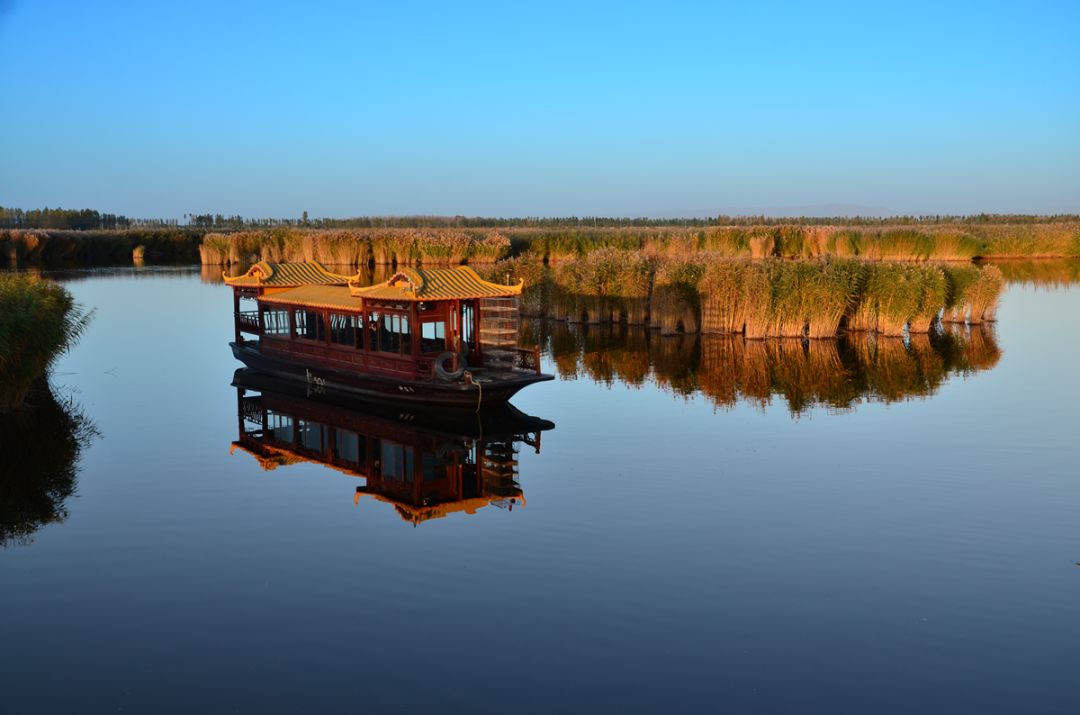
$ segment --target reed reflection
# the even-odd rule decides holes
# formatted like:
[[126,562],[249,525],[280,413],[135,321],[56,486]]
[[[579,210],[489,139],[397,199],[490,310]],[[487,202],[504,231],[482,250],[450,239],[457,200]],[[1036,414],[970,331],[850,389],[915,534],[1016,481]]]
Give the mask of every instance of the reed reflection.
[[998,267],[1009,285],[1030,285],[1040,288],[1059,289],[1080,283],[1080,257],[1070,259],[990,260],[985,262]]
[[238,438],[232,447],[252,454],[266,471],[302,462],[318,463],[366,481],[354,489],[354,502],[369,498],[392,505],[402,519],[415,525],[458,512],[470,514],[489,506],[510,510],[526,504],[519,482],[517,454],[523,446],[540,452],[541,432],[555,428],[553,422],[526,415],[510,405],[477,413],[465,410],[428,412],[406,407],[353,400],[336,400],[330,395],[306,392],[303,387],[281,382],[247,369],[237,370],[232,383],[237,391]]
[[0,453],[3,457],[0,466],[0,547],[32,544],[34,534],[47,525],[65,521],[69,514],[67,502],[75,494],[79,459],[82,451],[98,433],[93,424],[73,401],[57,397],[45,381],[41,381],[30,390],[25,405],[14,411],[0,414]]
[[856,332],[833,340],[748,340],[740,336],[690,335],[659,336],[655,331],[627,326],[576,326],[557,321],[532,320],[524,328],[523,340],[540,343],[555,365],[561,379],[584,377],[610,385],[617,383],[640,386],[649,380],[679,396],[704,395],[717,407],[729,408],[742,401],[765,407],[777,395],[784,399],[794,417],[818,406],[840,411],[853,410],[859,403],[900,401],[931,396],[951,377],[968,376],[995,367],[1001,356],[992,324],[945,323],[935,331],[902,338]]

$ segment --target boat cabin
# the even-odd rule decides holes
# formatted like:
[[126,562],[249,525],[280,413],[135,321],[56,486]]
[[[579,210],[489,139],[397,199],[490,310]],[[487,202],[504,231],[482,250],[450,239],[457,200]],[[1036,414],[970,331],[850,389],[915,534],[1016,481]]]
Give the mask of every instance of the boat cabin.
[[240,276],[224,278],[234,292],[235,340],[239,346],[257,339],[259,353],[314,366],[408,380],[460,379],[462,370],[482,370],[540,374],[539,348],[523,349],[516,346],[522,285],[500,285],[483,279],[467,266],[431,269],[404,268],[381,284],[362,286],[357,278],[331,273],[318,263],[258,263]]

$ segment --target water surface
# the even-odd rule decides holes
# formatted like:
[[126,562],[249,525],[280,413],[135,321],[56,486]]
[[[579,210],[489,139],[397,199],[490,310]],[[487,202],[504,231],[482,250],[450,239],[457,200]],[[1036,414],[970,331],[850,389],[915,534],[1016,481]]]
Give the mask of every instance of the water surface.
[[[371,710],[569,711],[1078,712],[1076,665],[1080,660],[1080,492],[1076,363],[1080,339],[1080,286],[1072,279],[1020,279],[1008,289],[994,330],[955,329],[935,341],[779,346],[531,324],[557,382],[528,387],[513,402],[523,412],[556,423],[542,434],[540,453],[519,441],[512,490],[477,507],[404,518],[400,502],[357,495],[366,480],[289,453],[273,466],[232,445],[240,436],[229,292],[187,268],[61,273],[78,300],[98,311],[82,344],[59,363],[53,382],[94,426],[77,455],[74,495],[55,494],[61,508],[0,549],[2,711],[15,713],[102,710],[244,712]],[[8,438],[4,454],[48,449],[47,445]]]

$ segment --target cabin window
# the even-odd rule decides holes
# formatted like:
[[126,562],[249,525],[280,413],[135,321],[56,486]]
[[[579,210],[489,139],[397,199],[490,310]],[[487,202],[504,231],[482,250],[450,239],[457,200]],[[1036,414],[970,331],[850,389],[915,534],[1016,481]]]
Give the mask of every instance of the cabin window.
[[290,335],[290,328],[288,311],[282,310],[267,310],[262,312],[262,333],[265,335],[271,335],[286,336]]
[[325,341],[326,337],[326,332],[325,325],[322,314],[319,312],[305,309],[296,309],[295,314],[296,336],[300,338],[321,341]]
[[382,441],[380,450],[381,462],[381,476],[386,479],[391,479],[397,481],[412,482],[414,478],[414,453],[412,448],[386,441]]
[[353,347],[356,347],[357,328],[358,316],[346,314],[336,314],[332,313],[330,316],[330,339],[332,343]]
[[438,353],[445,350],[445,345],[446,325],[444,321],[421,322],[421,353]]
[[294,428],[293,417],[281,414],[271,411],[267,411],[267,423],[271,438],[276,442],[290,444],[293,442]]
[[300,445],[305,449],[313,452],[324,453],[327,447],[327,430],[322,424],[306,420],[297,420],[297,429],[299,436]]
[[422,478],[424,482],[434,481],[438,481],[446,478],[449,465],[443,461],[438,459],[435,454],[427,452],[421,453],[421,468]]
[[372,348],[382,352],[400,354],[411,354],[412,339],[408,318],[405,314],[386,312],[374,312],[369,315],[369,332]]
[[465,347],[466,352],[472,352],[476,350],[475,321],[475,305],[470,301],[462,302],[461,312],[462,326],[461,324],[463,346]]
[[362,438],[356,433],[340,429],[335,430],[335,454],[338,460],[345,462],[355,467],[359,466],[366,461],[366,440]]

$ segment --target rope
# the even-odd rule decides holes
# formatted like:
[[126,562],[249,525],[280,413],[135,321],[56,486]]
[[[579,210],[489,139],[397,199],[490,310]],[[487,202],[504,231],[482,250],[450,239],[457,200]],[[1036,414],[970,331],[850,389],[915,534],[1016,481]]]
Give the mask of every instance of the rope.
[[482,384],[478,379],[475,384],[478,386],[478,397],[477,406],[475,412],[478,414],[480,410],[482,398]]

